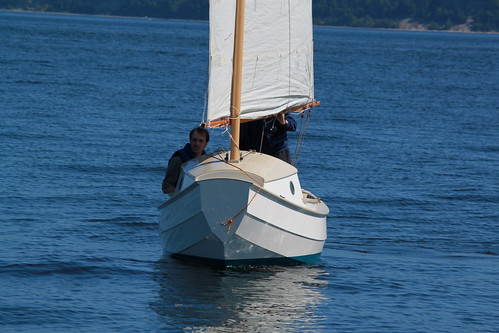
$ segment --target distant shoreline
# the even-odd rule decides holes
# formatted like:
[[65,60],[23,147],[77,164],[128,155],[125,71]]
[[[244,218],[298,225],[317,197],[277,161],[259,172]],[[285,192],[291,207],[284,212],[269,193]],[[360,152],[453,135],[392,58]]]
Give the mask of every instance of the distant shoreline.
[[[470,34],[499,34],[499,32],[491,31],[472,31],[463,25],[461,25],[460,29],[440,30],[427,29],[422,25],[413,25],[407,24],[408,28],[381,28],[363,27],[341,26],[322,25],[314,24],[314,27],[338,29],[354,29],[358,30],[362,29],[369,30],[397,31],[412,32],[436,32]],[[206,20],[197,20],[173,18],[158,18],[134,16],[122,16],[98,14],[88,14],[64,12],[34,11],[19,9],[0,9],[0,12],[36,13],[37,14],[50,14],[74,16],[105,17],[103,18],[122,18],[142,20],[162,20],[196,22],[209,22]]]

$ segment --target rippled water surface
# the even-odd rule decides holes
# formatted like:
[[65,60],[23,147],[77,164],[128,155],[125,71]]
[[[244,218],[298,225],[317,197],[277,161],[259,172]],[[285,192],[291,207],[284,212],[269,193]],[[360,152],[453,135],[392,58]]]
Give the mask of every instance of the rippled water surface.
[[[162,256],[158,234],[156,206],[164,200],[160,187],[169,154],[186,143],[188,131],[202,119],[207,81],[208,23],[0,12],[0,328],[1,332],[140,331],[265,332],[497,332],[499,325],[499,108],[499,35],[382,31],[315,28],[316,97],[323,103],[313,113],[298,164],[303,186],[321,197],[329,205],[328,238],[320,263],[314,266],[219,269],[185,263]],[[210,148],[227,147],[229,139],[220,131],[213,131]]]

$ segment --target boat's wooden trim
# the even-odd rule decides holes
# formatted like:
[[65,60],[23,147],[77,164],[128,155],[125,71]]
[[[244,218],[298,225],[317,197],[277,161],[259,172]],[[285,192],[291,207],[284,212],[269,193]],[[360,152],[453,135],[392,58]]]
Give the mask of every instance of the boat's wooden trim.
[[292,107],[285,110],[283,111],[287,112],[297,112],[305,110],[310,109],[313,107],[319,106],[321,104],[320,101],[317,101],[315,100],[302,106]]
[[[208,128],[226,127],[232,125],[232,119],[229,117],[219,119],[205,122],[201,123],[201,127]],[[290,113],[294,112],[298,112],[312,108],[321,105],[320,101],[314,101],[304,105],[295,107],[288,108],[280,112]],[[273,115],[269,115],[267,116],[254,119],[240,119],[240,123],[244,123],[262,119],[266,119],[275,116]]]

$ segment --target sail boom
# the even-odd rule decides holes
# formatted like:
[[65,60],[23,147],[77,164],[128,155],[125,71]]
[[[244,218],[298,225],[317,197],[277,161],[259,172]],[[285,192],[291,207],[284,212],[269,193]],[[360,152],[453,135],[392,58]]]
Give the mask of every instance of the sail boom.
[[[321,104],[320,101],[315,101],[296,107],[292,107],[276,113],[274,114],[263,116],[258,118],[250,119],[240,119],[240,123],[244,123],[253,121],[261,119],[265,119],[274,116],[278,113],[282,112],[289,113],[295,113],[310,109],[318,106]],[[225,117],[226,118],[217,119],[201,123],[201,127],[208,128],[217,128],[231,126],[232,124],[231,118]]]

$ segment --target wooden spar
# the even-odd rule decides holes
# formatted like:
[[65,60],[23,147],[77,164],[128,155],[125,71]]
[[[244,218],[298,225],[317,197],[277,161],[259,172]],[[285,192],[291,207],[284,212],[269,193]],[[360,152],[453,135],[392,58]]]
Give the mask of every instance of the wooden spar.
[[240,153],[239,147],[240,129],[240,120],[241,98],[242,76],[243,45],[244,35],[244,24],[245,4],[245,0],[237,0],[236,5],[235,31],[233,61],[233,69],[231,93],[231,136],[232,136],[230,152],[230,161],[239,161]]
[[[224,127],[232,125],[232,121],[228,118],[224,118],[215,120],[202,123],[201,126],[207,128],[211,128]],[[320,105],[320,101],[314,101],[301,106],[293,107],[289,108],[282,111],[287,113],[298,112],[305,110],[307,110]],[[273,117],[275,115],[269,115],[260,118],[252,119],[239,119],[239,122],[242,123]]]

